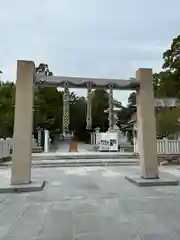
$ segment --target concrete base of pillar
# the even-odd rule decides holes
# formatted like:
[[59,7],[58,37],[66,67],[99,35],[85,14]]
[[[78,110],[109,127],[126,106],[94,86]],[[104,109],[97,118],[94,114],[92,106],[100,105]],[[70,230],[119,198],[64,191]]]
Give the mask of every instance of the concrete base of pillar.
[[172,186],[177,185],[179,184],[179,180],[172,175],[167,173],[161,173],[159,178],[153,179],[145,179],[141,177],[139,176],[141,175],[137,175],[127,176],[125,177],[128,181],[140,187],[158,186]]
[[33,181],[29,184],[12,185],[9,183],[9,179],[5,180],[0,183],[0,193],[14,193],[31,192],[39,191],[43,190],[44,187],[46,182],[44,180],[42,181],[36,180],[38,181]]

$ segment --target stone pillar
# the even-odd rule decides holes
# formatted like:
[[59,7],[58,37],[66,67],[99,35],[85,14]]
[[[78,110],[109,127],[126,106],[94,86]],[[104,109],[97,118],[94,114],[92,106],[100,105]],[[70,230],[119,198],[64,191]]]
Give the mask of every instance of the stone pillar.
[[87,87],[87,115],[86,120],[87,126],[86,124],[86,129],[92,129],[92,122],[91,107],[92,93],[92,89],[90,84],[88,84]]
[[62,128],[63,132],[63,136],[66,136],[67,133],[69,133],[69,125],[70,121],[69,116],[69,93],[68,82],[65,82],[64,87],[63,102],[63,126]]
[[11,184],[27,184],[31,182],[31,163],[32,141],[32,136],[33,114],[34,87],[34,79],[35,67],[34,62],[28,61],[17,61],[17,75],[16,86],[15,109],[14,122],[13,145],[12,161],[11,180]]
[[44,131],[44,152],[47,152],[45,153],[49,152],[49,132],[46,128]]
[[141,176],[142,178],[149,179],[158,178],[159,175],[158,170],[157,152],[156,137],[156,123],[155,116],[154,99],[154,95],[152,77],[152,69],[139,69],[136,73],[136,77],[140,84],[140,87],[137,92],[137,121],[139,152],[140,150],[140,158]]
[[108,117],[109,121],[109,131],[113,130],[113,116],[114,118],[113,113],[113,89],[112,85],[109,85],[109,109],[108,114],[109,112],[109,119]]

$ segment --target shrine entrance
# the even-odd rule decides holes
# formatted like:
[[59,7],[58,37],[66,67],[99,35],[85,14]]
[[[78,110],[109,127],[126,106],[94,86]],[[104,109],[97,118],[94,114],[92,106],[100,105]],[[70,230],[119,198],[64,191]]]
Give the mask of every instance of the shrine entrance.
[[33,105],[34,95],[34,86],[44,87],[48,86],[64,88],[63,109],[63,136],[66,137],[69,135],[69,119],[70,114],[69,109],[69,88],[87,88],[87,129],[92,129],[91,106],[91,99],[92,89],[102,88],[109,89],[109,109],[108,113],[109,117],[109,131],[113,130],[113,90],[133,90],[137,91],[137,106],[138,128],[138,138],[140,149],[140,159],[141,171],[140,176],[146,179],[157,179],[159,175],[158,168],[156,142],[156,132],[154,108],[154,97],[152,79],[152,69],[141,69],[137,70],[135,78],[131,78],[127,80],[121,79],[107,79],[91,78],[55,76],[47,76],[37,75],[35,72],[35,64],[31,61],[17,61],[16,99],[14,123],[13,148],[12,163],[12,169],[11,184],[26,184],[31,182],[31,162],[32,140]]

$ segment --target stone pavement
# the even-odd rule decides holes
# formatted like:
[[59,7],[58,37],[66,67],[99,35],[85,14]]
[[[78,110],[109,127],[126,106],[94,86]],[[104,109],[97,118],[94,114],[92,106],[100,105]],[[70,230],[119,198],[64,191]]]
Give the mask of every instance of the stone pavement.
[[[39,192],[18,194],[0,194],[0,239],[7,240],[90,240],[110,240],[163,240],[180,239],[180,225],[179,221],[180,217],[180,186],[140,188],[128,182],[124,177],[125,175],[138,172],[139,166],[122,166],[118,167],[94,167],[64,168],[36,168],[31,171],[34,178],[45,179],[48,181],[43,192]],[[180,171],[172,167],[164,167],[162,169],[180,178]],[[1,179],[9,177],[10,170],[1,168],[0,173]]]

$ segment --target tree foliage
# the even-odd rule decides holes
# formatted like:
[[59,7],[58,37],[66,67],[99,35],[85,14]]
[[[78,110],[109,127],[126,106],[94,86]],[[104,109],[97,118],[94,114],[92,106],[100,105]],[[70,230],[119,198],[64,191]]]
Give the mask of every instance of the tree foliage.
[[[153,74],[153,76],[154,96],[158,98],[164,98],[169,97],[176,98],[180,98],[180,35],[177,36],[177,37],[173,39],[172,43],[169,49],[163,53],[163,60],[164,62],[162,67],[162,71]],[[165,108],[166,109],[161,109],[157,114],[157,132],[159,136],[164,137],[162,136],[167,136],[174,133],[175,131],[179,131],[179,126],[178,128],[177,120],[179,116],[179,110],[173,109],[173,110]],[[136,93],[134,92],[129,95],[128,102],[128,104],[126,112],[131,112],[132,106],[137,104],[136,103]]]
[[41,63],[36,67],[35,71],[36,69],[36,73],[41,74],[47,76],[52,76],[53,74],[49,69],[48,64]]
[[161,138],[166,137],[168,137],[178,132],[180,132],[180,121],[179,123],[180,117],[180,108],[164,108],[160,110],[156,113],[156,116],[157,136]]
[[4,82],[6,83],[0,82],[0,136],[3,137],[8,136],[6,135],[11,135],[13,130],[14,111],[15,97],[15,86],[13,83],[9,82]]
[[177,37],[173,39],[170,49],[164,52],[163,56],[164,62],[163,67],[164,69],[173,73],[178,72],[180,71],[180,35],[177,36]]
[[92,104],[92,124],[93,128],[100,127],[101,130],[104,131],[108,129],[108,117],[106,112],[105,114],[105,109],[106,111],[109,107],[108,100],[109,100],[109,96],[107,91],[103,89],[97,89],[93,91]]
[[136,105],[136,92],[132,92],[132,94],[131,92],[128,98],[128,107],[130,108]]
[[[158,88],[157,89],[158,97],[165,97],[180,98],[180,35],[177,36],[177,37],[173,39],[172,43],[169,49],[163,53],[163,58],[164,62],[162,68],[164,69],[160,73],[156,74],[156,80]],[[165,137],[169,136],[175,133],[180,131],[180,125],[179,121],[180,117],[180,110],[177,106],[177,108],[170,109],[172,108],[164,108],[157,112],[156,121],[157,119],[157,132],[158,136]]]
[[[33,127],[35,132],[39,126],[48,129],[52,132],[62,132],[63,102],[63,96],[64,92],[60,91],[56,88],[46,87],[35,87],[35,91],[34,104],[33,108],[34,110],[34,122]],[[13,132],[14,106],[15,108],[15,84],[10,82],[3,83],[3,81],[0,85],[0,123],[1,121],[0,129],[0,137],[12,136]],[[86,98],[77,96],[74,92],[69,92],[70,100],[70,130],[76,132],[80,138],[80,139],[84,139],[86,136],[86,120],[87,102]],[[109,96],[107,91],[102,89],[98,89],[93,91],[92,102],[92,120],[93,128],[96,128],[98,126],[105,132],[108,128],[108,115],[104,112],[108,107],[108,98]],[[47,64],[40,63],[36,68],[37,73],[49,76],[54,75],[49,69]],[[120,102],[114,100],[116,106],[121,106]]]
[[173,39],[172,43],[169,49],[163,53],[163,60],[164,62],[162,67],[163,69],[164,70],[157,74],[158,78],[159,90],[159,94],[163,96],[171,97],[175,97],[180,98],[180,35],[177,36],[177,37]]

